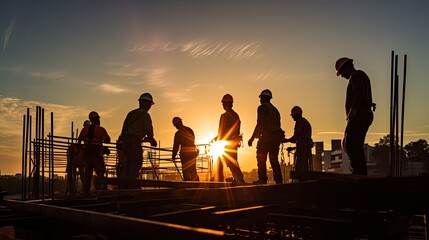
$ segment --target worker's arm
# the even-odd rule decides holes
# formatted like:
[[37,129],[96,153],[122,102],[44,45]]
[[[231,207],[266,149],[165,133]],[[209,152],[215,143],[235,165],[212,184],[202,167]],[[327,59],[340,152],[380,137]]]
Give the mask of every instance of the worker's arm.
[[258,117],[257,118],[257,123],[251,137],[248,142],[248,145],[251,146],[255,138],[260,138],[258,137],[262,134],[263,126],[265,126],[267,122],[268,110],[265,106],[266,105],[260,105],[258,108],[257,113]]

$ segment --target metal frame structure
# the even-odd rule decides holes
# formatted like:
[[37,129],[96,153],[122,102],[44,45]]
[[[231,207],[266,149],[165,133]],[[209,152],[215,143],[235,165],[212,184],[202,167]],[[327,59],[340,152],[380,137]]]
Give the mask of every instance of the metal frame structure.
[[[67,191],[69,194],[74,196],[77,191],[79,170],[76,170],[77,166],[69,158],[69,151],[72,144],[77,144],[77,140],[79,129],[74,130],[73,121],[71,124],[71,137],[59,136],[54,135],[54,116],[52,112],[50,115],[50,132],[45,137],[45,125],[46,127],[44,108],[37,106],[34,129],[29,107],[23,118],[22,161],[22,179],[21,200],[38,199],[51,199],[55,197],[55,179],[57,175],[62,175],[66,177],[69,184]],[[153,180],[182,180],[181,167],[178,163],[180,159],[173,161],[171,158],[172,149],[146,146],[143,143],[142,147],[144,151],[142,168],[140,172],[140,179]],[[208,145],[196,145],[200,150],[200,154],[197,158],[197,172],[202,175],[203,179],[209,180],[213,166],[212,159],[207,150]],[[111,152],[109,155],[104,155],[104,159],[106,167],[106,173],[105,177],[117,177],[116,170],[119,159],[115,142],[107,144],[102,145],[109,148]]]

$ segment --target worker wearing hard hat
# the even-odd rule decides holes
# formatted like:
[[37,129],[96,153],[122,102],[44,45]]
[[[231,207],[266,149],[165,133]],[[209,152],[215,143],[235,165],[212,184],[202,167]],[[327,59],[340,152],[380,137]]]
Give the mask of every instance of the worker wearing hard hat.
[[350,80],[347,87],[346,96],[345,107],[347,119],[347,125],[345,131],[343,143],[343,147],[350,161],[352,172],[354,174],[367,175],[367,169],[364,151],[363,148],[367,132],[373,120],[373,114],[371,107],[375,110],[375,105],[372,101],[371,84],[370,79],[364,71],[360,70],[356,70],[353,64],[353,59],[342,57],[336,61],[335,67],[337,72],[337,76]]
[[195,137],[194,133],[192,129],[188,127],[183,125],[182,119],[178,117],[174,117],[172,121],[173,125],[179,130],[175,134],[172,155],[173,162],[175,160],[180,146],[180,158],[182,166],[183,180],[188,181],[199,181],[199,177],[196,170],[196,159],[199,153],[199,152],[195,145]]
[[294,170],[297,172],[306,172],[311,171],[312,167],[312,162],[311,160],[312,156],[311,149],[314,145],[314,142],[312,140],[312,130],[311,125],[307,119],[302,116],[303,112],[299,106],[294,106],[291,110],[291,116],[295,122],[294,133],[291,138],[284,138],[283,143],[291,142],[296,144],[296,148],[294,166]]
[[152,122],[151,118],[148,112],[152,105],[154,104],[152,95],[149,93],[143,93],[139,98],[139,108],[133,110],[129,113],[124,121],[120,138],[123,140],[123,149],[125,157],[122,172],[120,177],[125,178],[136,179],[138,176],[142,166],[143,160],[143,152],[141,144],[143,140],[150,142],[151,146],[157,146],[157,143],[154,137]]
[[[91,124],[84,126],[78,138],[79,144],[84,140],[85,146],[83,156],[85,166],[84,167],[85,171],[84,175],[83,190],[84,194],[89,195],[90,191],[93,172],[95,170],[98,179],[102,178],[106,170],[103,157],[103,143],[110,143],[111,139],[106,130],[106,129],[100,126],[100,117],[98,113],[94,111],[89,113],[89,117]],[[96,189],[100,189],[102,186],[96,185]]]
[[212,141],[227,141],[226,145],[224,146],[225,152],[221,155],[216,163],[216,174],[215,181],[224,181],[223,164],[225,164],[231,171],[233,178],[233,182],[238,183],[245,183],[243,174],[239,166],[238,159],[238,147],[241,146],[242,136],[240,132],[240,128],[241,122],[239,116],[233,109],[233,98],[231,94],[227,94],[223,96],[221,101],[225,112],[221,115],[219,123],[218,134]]
[[279,148],[281,141],[284,137],[284,132],[281,128],[280,114],[276,107],[270,102],[272,98],[272,92],[268,89],[264,89],[259,96],[261,105],[257,108],[257,125],[256,125],[252,135],[247,144],[251,147],[255,138],[259,138],[257,145],[257,156],[258,174],[259,180],[253,183],[264,184],[268,181],[266,164],[267,158],[267,154],[269,155],[270,163],[273,170],[274,177],[274,181],[279,184],[283,181],[280,165],[278,160]]

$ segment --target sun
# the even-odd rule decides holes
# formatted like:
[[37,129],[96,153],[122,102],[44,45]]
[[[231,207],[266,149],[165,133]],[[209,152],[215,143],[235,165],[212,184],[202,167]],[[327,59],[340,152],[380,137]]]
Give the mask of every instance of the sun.
[[210,144],[210,149],[209,147],[210,153],[213,157],[213,159],[216,159],[221,156],[224,155],[225,151],[225,146],[229,144],[228,141],[222,140],[218,141],[216,141]]

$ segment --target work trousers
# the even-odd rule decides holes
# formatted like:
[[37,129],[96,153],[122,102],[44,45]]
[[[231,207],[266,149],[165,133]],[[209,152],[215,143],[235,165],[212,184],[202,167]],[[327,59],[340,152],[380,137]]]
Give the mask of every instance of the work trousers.
[[[97,178],[96,182],[97,183],[98,183],[100,179],[104,177],[104,174],[106,170],[105,167],[104,161],[101,149],[101,146],[93,145],[87,145],[85,149],[83,157],[84,161],[84,171],[83,192],[85,193],[89,193],[90,191],[93,172],[95,170]],[[95,187],[98,191],[101,187],[101,186],[97,184],[95,186]]]
[[258,173],[259,181],[267,181],[268,177],[267,176],[267,166],[266,168],[267,154],[269,157],[269,159],[273,172],[274,181],[277,183],[282,183],[283,181],[280,165],[278,159],[280,141],[267,141],[261,142],[259,139],[257,146],[257,157]]
[[124,137],[123,142],[123,152],[125,156],[121,173],[121,178],[133,179],[137,179],[139,175],[143,162],[143,150],[141,144],[141,138],[135,137]]
[[199,181],[199,177],[196,170],[196,159],[198,152],[180,152],[180,161],[181,159],[183,177],[184,181]]
[[311,148],[306,147],[302,146],[297,146],[295,154],[295,162],[294,167],[296,172],[309,172],[310,170],[309,165],[310,167],[311,161]]
[[349,121],[347,124],[344,135],[343,146],[350,162],[352,174],[363,175],[367,175],[367,168],[363,146],[364,146],[365,138],[368,130],[373,120],[373,115],[371,111],[371,114],[356,117],[353,121]]
[[217,179],[215,180],[222,182],[224,181],[223,164],[224,164],[229,168],[231,172],[235,182],[240,183],[245,183],[244,178],[244,176],[239,166],[238,159],[238,155],[237,148],[229,148],[225,145],[225,151],[223,155],[219,157],[219,158],[217,162]]

